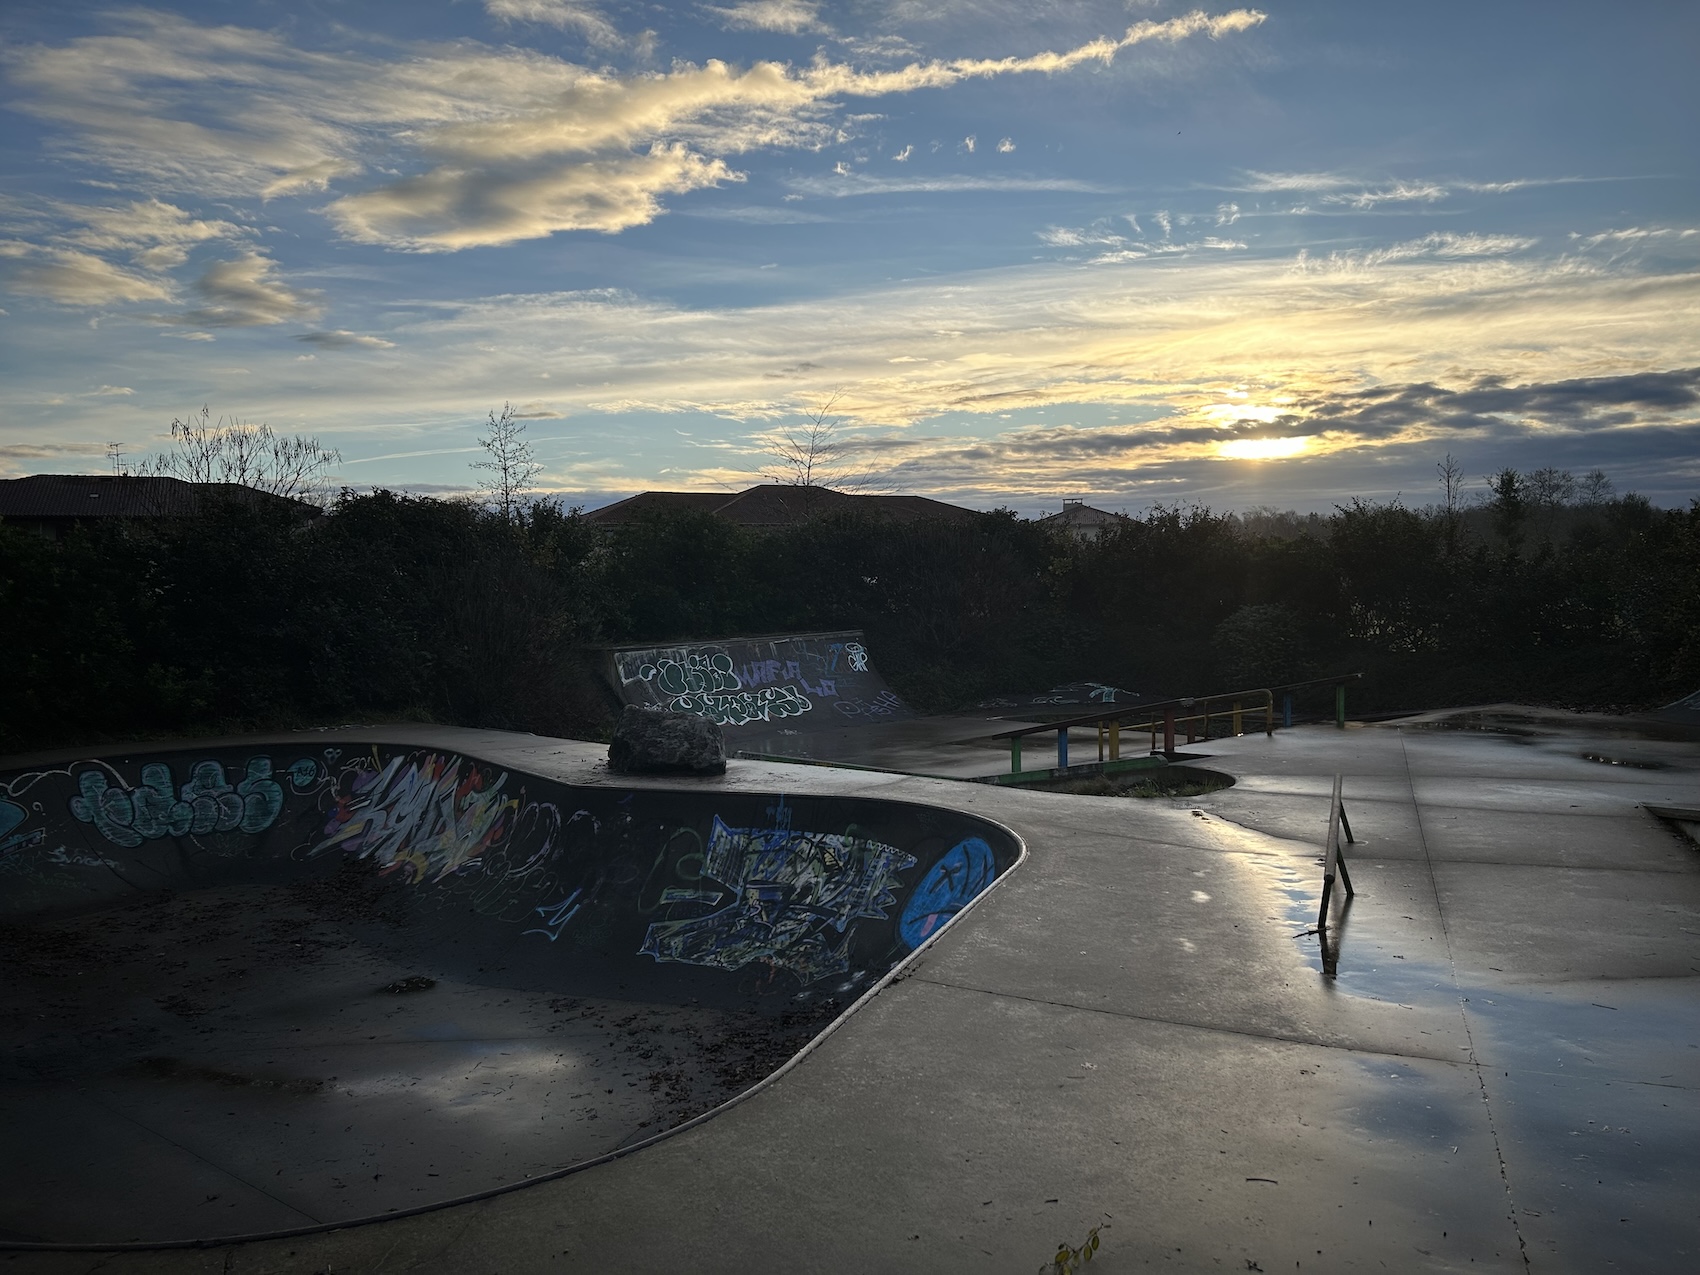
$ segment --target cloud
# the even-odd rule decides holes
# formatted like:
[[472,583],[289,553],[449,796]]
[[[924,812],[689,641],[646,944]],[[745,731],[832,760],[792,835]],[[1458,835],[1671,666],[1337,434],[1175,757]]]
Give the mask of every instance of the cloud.
[[[276,198],[338,186],[346,190],[323,209],[350,239],[416,251],[450,251],[515,242],[574,229],[615,233],[661,215],[663,197],[741,179],[727,159],[750,150],[825,146],[841,135],[831,118],[845,98],[873,98],[1009,75],[1064,73],[1087,64],[1110,65],[1122,51],[1144,43],[1220,38],[1259,26],[1263,13],[1241,9],[1135,23],[1122,36],[1020,57],[918,61],[876,70],[820,58],[803,67],[764,61],[740,70],[718,61],[626,75],[593,70],[530,51],[468,43],[333,51],[295,49],[281,34],[234,27],[204,27],[173,15],[126,9],[110,18],[122,33],[78,38],[59,46],[18,46],[4,52],[22,109],[59,127],[54,143],[61,154],[154,189],[218,190],[230,197]],[[601,11],[562,0],[489,0],[488,11],[501,20],[543,22],[595,34]],[[727,9],[751,17],[801,13],[806,6],[774,2]],[[375,172],[378,184],[348,190]]]
[[1422,258],[1434,258],[1458,260],[1499,257],[1533,248],[1539,241],[1533,238],[1500,234],[1494,235],[1470,233],[1436,232],[1419,238],[1363,251],[1335,251],[1325,258],[1312,257],[1303,251],[1294,263],[1295,271],[1351,271]]
[[340,330],[314,331],[296,335],[292,339],[324,349],[344,349],[348,348],[381,349],[393,349],[396,343],[374,336]]
[[213,263],[193,287],[209,302],[207,306],[178,314],[154,316],[159,321],[194,327],[238,327],[263,326],[318,317],[319,307],[311,295],[294,290],[275,277],[276,263],[259,252],[250,252],[235,260]]
[[491,16],[507,23],[524,22],[546,25],[577,34],[594,47],[616,47],[624,42],[618,30],[596,6],[577,0],[484,0],[485,11]]
[[1012,153],[1016,149],[1016,145],[1010,137],[1004,137],[997,143],[997,153],[1004,154]]
[[1073,179],[997,177],[991,176],[885,177],[856,173],[846,168],[829,175],[791,178],[787,183],[793,190],[814,196],[845,197],[902,193],[947,193],[977,191],[1069,191],[1087,193],[1110,193],[1107,187]]
[[652,221],[661,211],[659,196],[744,180],[721,160],[704,158],[681,144],[656,143],[645,156],[611,155],[566,166],[537,169],[522,165],[486,168],[471,179],[464,170],[440,168],[396,184],[332,202],[328,210],[346,236],[358,241],[423,251],[450,251],[544,237],[562,230],[590,230],[613,233]]
[[119,267],[89,252],[70,248],[44,247],[15,241],[0,241],[0,262],[12,291],[46,298],[66,307],[103,307],[125,302],[171,302],[174,294],[168,283]]
[[758,30],[794,35],[816,32],[829,34],[832,28],[819,17],[819,4],[814,0],[744,0],[727,7],[703,5],[704,11],[716,16],[728,30]]
[[196,218],[178,206],[156,199],[145,199],[119,206],[57,205],[55,210],[64,218],[81,223],[81,228],[67,233],[64,237],[70,243],[107,253],[128,254],[136,266],[152,272],[166,271],[185,263],[193,246],[213,241],[242,238],[243,229],[225,220]]
[[121,386],[101,385],[98,389],[92,391],[93,395],[105,397],[116,396],[132,396],[137,393],[133,388]]

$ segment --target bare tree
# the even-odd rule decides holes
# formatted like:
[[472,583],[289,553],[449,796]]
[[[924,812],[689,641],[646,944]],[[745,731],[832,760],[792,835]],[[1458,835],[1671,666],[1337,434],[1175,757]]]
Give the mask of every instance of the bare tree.
[[1583,477],[1578,484],[1579,501],[1586,506],[1596,506],[1606,504],[1612,499],[1614,492],[1614,483],[1602,470],[1596,468]]
[[487,471],[488,477],[479,480],[479,487],[507,521],[512,522],[544,466],[536,460],[525,437],[526,424],[515,419],[513,405],[505,402],[500,416],[493,409],[489,414],[487,433],[476,440],[487,454],[484,460],[472,462],[472,468]]
[[134,471],[141,477],[172,477],[199,484],[233,484],[285,498],[323,504],[326,493],[326,472],[342,460],[339,451],[323,447],[315,436],[278,436],[269,425],[248,423],[222,417],[214,424],[205,406],[186,420],[174,419],[171,426],[172,449],[143,461]]
[[1443,492],[1443,527],[1446,549],[1449,556],[1456,552],[1462,512],[1464,481],[1464,467],[1448,452],[1436,466]]
[[832,410],[843,394],[836,391],[825,403],[807,413],[800,424],[782,428],[768,437],[768,455],[773,464],[759,475],[767,481],[803,488],[826,488],[854,494],[868,493],[878,486],[872,472],[853,468],[849,461],[847,442],[839,432],[843,418],[832,415]]

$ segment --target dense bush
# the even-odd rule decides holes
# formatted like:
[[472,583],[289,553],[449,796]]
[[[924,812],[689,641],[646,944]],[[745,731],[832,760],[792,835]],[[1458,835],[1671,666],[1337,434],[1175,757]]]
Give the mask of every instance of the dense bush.
[[0,721],[0,751],[122,737],[409,718],[560,734],[600,734],[608,719],[590,648],[606,643],[847,627],[864,628],[887,679],[918,707],[944,710],[996,693],[1091,677],[1151,694],[1223,690],[1361,668],[1356,707],[1391,709],[1506,699],[1584,707],[1650,706],[1700,687],[1700,507],[1661,512],[1639,499],[1533,503],[1509,480],[1490,506],[1457,514],[1351,501],[1326,518],[1257,511],[1242,517],[1195,508],[1160,508],[1091,542],[1071,541],[1000,511],[967,522],[900,524],[835,517],[764,535],[700,514],[652,518],[607,533],[546,502],[508,518],[471,504],[378,493],[346,496],[312,523],[235,505],[180,522],[87,525],[55,543],[0,524],[0,643],[12,674]]

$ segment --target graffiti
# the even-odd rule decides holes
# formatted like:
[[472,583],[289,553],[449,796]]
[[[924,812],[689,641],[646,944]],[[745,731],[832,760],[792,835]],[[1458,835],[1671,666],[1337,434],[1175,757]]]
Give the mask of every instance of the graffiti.
[[[79,795],[69,800],[69,811],[79,821],[93,825],[108,842],[131,849],[146,840],[238,831],[252,835],[268,830],[283,808],[283,789],[273,778],[271,758],[262,756],[249,759],[244,778],[232,787],[221,762],[206,759],[193,765],[187,782],[175,789],[169,766],[161,763],[144,764],[137,788],[113,787],[103,770],[90,768],[77,775]],[[292,779],[304,763],[299,762],[290,771]]]
[[413,883],[438,880],[465,867],[506,836],[520,801],[501,792],[509,776],[504,772],[492,782],[486,770],[455,755],[430,753],[394,757],[382,768],[355,771],[347,793],[340,796],[325,825],[323,839],[309,851],[314,856],[334,849],[382,864],[384,871],[396,871]]
[[[730,828],[716,815],[702,866],[702,875],[730,889],[735,901],[705,916],[651,923],[639,951],[661,962],[672,961],[735,971],[755,961],[790,971],[804,986],[849,969],[849,950],[857,918],[886,918],[885,908],[895,903],[896,874],[916,864],[914,857],[892,846],[847,834],[792,831],[789,827]],[[712,892],[704,890],[695,896],[708,903]]]
[[777,722],[835,703],[838,715],[860,723],[907,716],[909,711],[877,675],[858,632],[835,635],[806,635],[769,639],[730,640],[697,645],[615,650],[612,654],[611,680],[624,700],[709,717],[726,728]]
[[742,725],[755,721],[767,721],[797,716],[812,710],[813,704],[794,687],[771,687],[756,691],[733,694],[703,694],[679,696],[670,701],[669,706],[675,711],[692,713],[706,717],[721,725]]
[[558,903],[540,906],[532,910],[543,919],[543,926],[522,931],[523,935],[543,935],[553,942],[558,939],[562,930],[580,909],[579,900],[583,890],[574,890],[570,895]]
[[1103,703],[1113,703],[1117,702],[1118,689],[1112,686],[1095,683],[1087,683],[1090,688],[1089,699],[1095,701]]
[[653,680],[664,693],[671,696],[737,691],[742,688],[730,658],[723,652],[690,654],[684,661],[661,658],[653,664],[642,664],[637,673],[637,679],[647,682]]
[[15,831],[29,813],[23,808],[10,801],[0,800],[0,857],[13,851],[38,845],[45,839],[45,829],[36,829],[26,832]]
[[899,922],[899,937],[912,950],[918,947],[989,886],[998,874],[995,858],[990,846],[982,838],[972,837],[959,843],[938,860],[912,892]]
[[847,718],[862,717],[885,718],[893,717],[904,711],[906,707],[894,692],[886,689],[870,701],[852,695],[834,702],[834,709]]

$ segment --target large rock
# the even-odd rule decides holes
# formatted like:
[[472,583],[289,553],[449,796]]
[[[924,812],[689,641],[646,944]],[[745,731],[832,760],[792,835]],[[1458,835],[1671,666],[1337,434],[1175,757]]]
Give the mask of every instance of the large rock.
[[624,708],[609,749],[609,770],[622,773],[657,773],[724,774],[726,767],[726,754],[722,727],[710,720],[690,714],[656,710],[630,704]]

